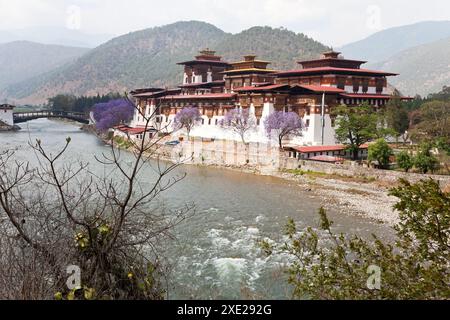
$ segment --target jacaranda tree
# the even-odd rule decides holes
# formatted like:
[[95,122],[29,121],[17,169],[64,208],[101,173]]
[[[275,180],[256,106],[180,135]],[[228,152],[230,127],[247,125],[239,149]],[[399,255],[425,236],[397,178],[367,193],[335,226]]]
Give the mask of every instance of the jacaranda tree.
[[201,119],[201,115],[198,108],[194,107],[186,107],[176,114],[174,122],[175,126],[175,128],[179,130],[180,129],[185,128],[187,133],[188,139],[190,138],[190,133],[192,129],[196,126]]
[[239,135],[241,139],[242,143],[246,144],[246,134],[250,131],[255,128],[256,122],[254,117],[249,113],[248,109],[244,109],[236,108],[238,109],[229,110],[225,116],[221,123],[222,127],[226,129],[230,129]]
[[279,142],[279,147],[282,148],[282,141],[286,136],[291,135],[302,135],[302,127],[303,127],[301,118],[295,112],[290,112],[276,111],[269,116],[264,122],[267,134],[270,138],[274,132],[275,132]]
[[116,99],[105,103],[99,103],[94,106],[93,116],[96,122],[96,128],[101,131],[105,131],[111,128],[120,124],[128,122],[132,119],[134,112],[134,108],[132,104],[128,100],[124,99]]

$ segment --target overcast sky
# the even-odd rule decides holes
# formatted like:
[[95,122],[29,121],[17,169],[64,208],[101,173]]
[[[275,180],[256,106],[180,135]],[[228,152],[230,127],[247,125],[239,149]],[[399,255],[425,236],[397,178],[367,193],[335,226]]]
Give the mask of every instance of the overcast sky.
[[145,28],[167,24],[181,20],[200,20],[212,23],[225,31],[235,33],[255,25],[268,25],[274,27],[284,27],[296,32],[302,32],[328,45],[337,46],[361,39],[381,29],[428,20],[450,20],[450,0],[444,0],[0,0],[0,30],[19,29],[32,26],[57,26],[68,27],[90,33],[104,33],[118,35]]

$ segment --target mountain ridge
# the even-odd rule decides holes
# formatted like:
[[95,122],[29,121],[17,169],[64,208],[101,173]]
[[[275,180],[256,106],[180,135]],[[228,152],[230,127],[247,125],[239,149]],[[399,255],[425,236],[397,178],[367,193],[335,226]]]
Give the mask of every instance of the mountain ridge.
[[385,61],[368,65],[376,69],[388,70],[399,73],[399,76],[390,79],[390,83],[403,93],[412,96],[417,94],[425,96],[431,93],[438,92],[445,86],[450,86],[450,37],[440,40],[406,49],[394,55]]
[[39,27],[30,27],[21,29],[9,30],[0,30],[0,44],[17,41],[26,41],[35,42],[43,44],[68,46],[75,47],[93,48],[109,40],[115,36],[107,34],[92,34],[83,32],[79,30],[74,30],[60,27],[46,26],[41,26]]
[[450,21],[445,20],[443,21],[425,21],[407,25],[390,28],[377,32],[361,40],[347,44],[338,49],[348,58],[363,59],[373,63],[384,61],[396,54],[404,50],[424,44],[429,43],[450,37]]
[[[72,60],[44,73],[0,89],[0,98],[12,99],[18,103],[45,103],[46,99],[57,94],[94,95],[128,91],[136,88],[153,86],[164,87],[177,86],[182,80],[182,67],[176,63],[191,59],[202,49],[209,48],[216,51],[226,61],[232,62],[241,59],[244,54],[254,54],[265,60],[272,61],[270,68],[282,70],[298,67],[297,61],[315,58],[330,48],[302,34],[284,29],[265,26],[256,26],[234,34],[226,32],[209,23],[198,21],[181,21],[174,23],[133,32],[114,38]],[[450,20],[437,22],[426,22],[388,29],[367,38],[379,37],[392,29],[396,30],[385,42],[398,42],[393,51],[388,46],[384,47],[386,59],[380,61],[372,60],[364,67],[400,73],[399,77],[390,77],[389,82],[405,94],[412,95],[419,94],[423,95],[440,90],[443,85],[449,85],[450,80],[447,69],[450,65],[450,53],[447,42],[440,37],[450,32]],[[435,32],[435,25],[446,26],[448,22],[449,30]],[[350,56],[344,51],[344,57],[349,58],[364,59],[364,56]],[[374,53],[367,48],[368,55]],[[377,46],[377,39],[371,46]],[[415,43],[422,43],[416,46],[411,45]],[[431,31],[428,37],[423,36]]]
[[[181,82],[182,68],[175,63],[190,59],[202,49],[207,47],[215,50],[227,60],[240,59],[244,54],[255,53],[268,60],[274,59],[273,68],[288,67],[295,67],[298,59],[318,57],[322,52],[330,48],[299,33],[268,27],[254,27],[236,34],[227,33],[208,23],[197,21],[182,21],[176,23],[129,33],[115,38],[95,48],[68,65],[5,89],[0,95],[14,98],[21,103],[37,102],[42,103],[48,98],[58,93],[70,93],[78,95],[88,95],[105,94],[111,92],[121,92],[139,87],[156,86],[175,86]],[[280,46],[286,50],[278,50]],[[276,42],[277,46],[272,45]]]
[[85,48],[56,45],[49,45],[26,41],[15,41],[10,43],[0,44],[0,90],[12,84],[26,80],[45,73],[58,67],[64,65],[88,52],[90,49]]

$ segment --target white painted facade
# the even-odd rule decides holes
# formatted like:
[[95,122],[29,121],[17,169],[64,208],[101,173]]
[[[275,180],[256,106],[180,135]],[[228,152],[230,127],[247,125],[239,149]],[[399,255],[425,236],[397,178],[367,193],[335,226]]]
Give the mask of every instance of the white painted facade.
[[[241,141],[240,136],[231,129],[224,128],[220,125],[225,116],[214,116],[210,119],[205,115],[191,131],[189,136],[210,139]],[[320,114],[312,114],[306,115],[302,119],[304,128],[301,136],[294,136],[288,137],[285,142],[301,145],[322,145],[322,129],[321,131],[322,118]],[[273,135],[269,140],[264,124],[268,116],[275,111],[273,103],[265,102],[263,106],[263,111],[262,116],[258,124],[255,116],[254,118],[255,128],[246,132],[246,142],[259,143],[267,143],[278,144],[277,136]],[[158,115],[151,119],[149,126],[167,133],[172,133],[175,138],[188,135],[184,129],[174,131],[174,125],[175,115]],[[332,145],[336,143],[335,136],[335,132],[329,114],[325,114],[324,121],[325,122],[323,144],[326,145]],[[145,127],[146,121],[143,115],[137,109],[130,124],[131,127]],[[149,118],[155,111],[156,106],[148,104],[145,108],[145,117]],[[255,115],[255,109],[252,103],[249,109],[250,115]]]
[[8,105],[1,105],[0,108],[0,121],[10,126],[12,126],[14,125],[13,114],[13,107]]

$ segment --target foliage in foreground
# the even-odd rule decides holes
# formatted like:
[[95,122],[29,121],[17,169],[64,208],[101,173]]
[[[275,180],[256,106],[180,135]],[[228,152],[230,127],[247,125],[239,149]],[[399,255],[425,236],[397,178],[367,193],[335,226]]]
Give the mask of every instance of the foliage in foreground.
[[442,192],[437,182],[431,179],[414,184],[402,180],[400,186],[391,190],[391,194],[400,200],[394,207],[399,213],[400,222],[394,227],[397,237],[396,242],[391,244],[380,239],[373,235],[373,240],[369,241],[357,236],[337,235],[332,230],[332,224],[323,208],[319,212],[321,233],[310,228],[299,233],[293,220],[290,220],[286,228],[287,242],[282,247],[274,248],[267,242],[262,241],[262,247],[268,255],[276,250],[293,255],[293,262],[288,266],[289,282],[293,287],[293,297],[301,299],[450,299],[450,195]]
[[[66,153],[72,140],[67,138],[65,145],[55,152],[46,148],[40,140],[29,146],[37,156],[36,161],[18,160],[15,150],[0,150],[0,299],[34,300],[39,299],[117,299],[121,300],[162,299],[167,298],[166,279],[167,273],[162,244],[172,237],[171,229],[185,219],[192,209],[190,205],[173,211],[166,208],[159,200],[159,196],[182,179],[185,175],[173,173],[180,163],[166,164],[150,160],[161,140],[157,136],[147,139],[145,130],[143,139],[138,143],[129,140],[132,145],[131,153],[124,157],[113,140],[110,150],[95,159],[104,166],[103,174],[93,172],[87,164],[68,157]],[[145,168],[152,171],[153,175],[147,175],[145,183],[140,179]],[[147,128],[153,116],[146,118],[143,114]]]

